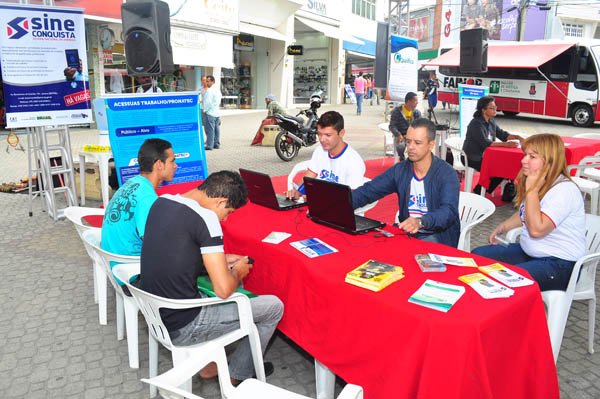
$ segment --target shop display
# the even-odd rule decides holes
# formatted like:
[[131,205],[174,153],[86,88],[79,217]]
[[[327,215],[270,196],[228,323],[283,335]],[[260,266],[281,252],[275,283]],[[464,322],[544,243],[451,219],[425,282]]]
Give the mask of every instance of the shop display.
[[252,108],[251,69],[250,65],[241,65],[234,69],[222,69],[221,83],[222,101],[223,108]]
[[324,59],[307,59],[303,60],[297,60],[294,70],[294,103],[308,103],[311,95],[316,92],[321,91],[321,96],[325,101],[327,97],[328,75],[328,70],[327,61]]

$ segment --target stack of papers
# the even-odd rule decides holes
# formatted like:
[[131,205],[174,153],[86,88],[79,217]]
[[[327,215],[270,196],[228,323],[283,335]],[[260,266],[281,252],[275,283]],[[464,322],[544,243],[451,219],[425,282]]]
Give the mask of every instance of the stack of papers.
[[477,265],[473,258],[469,258],[453,257],[445,256],[434,254],[429,253],[429,257],[434,261],[440,262],[449,265],[459,266],[466,267],[477,267]]
[[465,288],[461,286],[443,283],[427,279],[424,283],[408,300],[409,302],[433,309],[444,312],[447,312],[460,298],[465,293]]
[[531,285],[533,284],[533,281],[513,271],[498,263],[492,264],[493,265],[479,267],[478,269],[509,287],[519,287]]
[[422,272],[446,272],[446,266],[442,263],[437,261],[433,261],[429,255],[423,254],[415,254],[415,259],[419,266]]
[[338,252],[338,250],[317,238],[312,238],[290,243],[293,247],[297,249],[308,257],[313,258],[331,253]]
[[404,277],[403,267],[401,267],[374,260],[369,260],[355,269],[346,274],[345,282],[373,291],[378,292],[392,283],[401,279]]
[[467,284],[485,299],[504,298],[512,296],[515,291],[489,278],[485,275],[481,273],[474,273],[472,274],[460,276],[459,280]]

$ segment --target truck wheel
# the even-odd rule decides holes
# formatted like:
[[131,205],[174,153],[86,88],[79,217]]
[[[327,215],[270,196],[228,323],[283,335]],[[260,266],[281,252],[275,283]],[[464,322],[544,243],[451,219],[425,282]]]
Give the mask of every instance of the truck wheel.
[[503,115],[509,117],[513,117],[519,114],[519,112],[509,111],[502,111]]
[[300,145],[291,139],[286,136],[286,132],[282,131],[276,136],[275,143],[275,149],[278,156],[284,161],[289,162],[299,153]]
[[593,125],[594,121],[594,115],[592,109],[589,105],[585,104],[577,104],[572,111],[571,118],[574,125],[578,127],[588,127]]

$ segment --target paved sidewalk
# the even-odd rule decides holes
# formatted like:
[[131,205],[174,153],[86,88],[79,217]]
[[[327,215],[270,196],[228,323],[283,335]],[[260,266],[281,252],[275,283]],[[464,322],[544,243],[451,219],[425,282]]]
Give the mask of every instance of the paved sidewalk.
[[[109,295],[108,326],[99,326],[97,307],[94,303],[90,261],[73,227],[66,221],[53,222],[42,210],[40,200],[34,202],[34,217],[27,217],[27,195],[0,193],[0,271],[0,334],[3,338],[0,347],[0,398],[148,398],[148,388],[139,381],[148,375],[147,327],[140,315],[140,370],[129,369],[126,342],[116,340],[114,296]],[[301,148],[299,157],[290,163],[281,162],[272,147],[250,147],[250,142],[264,113],[253,112],[223,117],[223,148],[207,153],[209,170],[251,168],[265,171],[272,175],[287,174],[295,163],[309,158],[312,149]],[[559,378],[562,398],[600,398],[600,354],[587,354],[587,309],[582,303],[575,303],[571,311],[558,363]],[[275,364],[275,373],[269,378],[269,382],[311,397],[315,396],[313,363],[309,355],[281,335],[276,335],[265,358]],[[383,153],[383,138],[376,125],[382,121],[383,106],[366,106],[361,117],[356,116],[352,104],[333,107],[346,115],[347,139],[365,159],[380,158]],[[499,123],[505,130],[528,133],[553,131],[568,135],[588,131],[597,132],[599,128],[577,129],[564,122],[557,123],[519,118],[499,118]],[[0,182],[26,176],[26,155],[18,151],[6,151],[0,145]],[[494,226],[511,213],[510,206],[502,206],[481,226],[475,228],[472,236],[473,246],[482,245]],[[73,147],[78,148],[87,143],[94,143],[96,132],[88,129],[75,129],[72,134]],[[219,398],[217,382],[201,382],[194,379],[194,391],[208,398]],[[169,352],[160,348],[159,372],[164,372],[172,366]],[[439,111],[437,119],[441,122],[457,115]],[[596,348],[600,351],[600,341],[596,332]],[[338,391],[344,382],[338,381]],[[545,381],[531,381],[542,385]],[[333,108],[324,106],[321,111]]]

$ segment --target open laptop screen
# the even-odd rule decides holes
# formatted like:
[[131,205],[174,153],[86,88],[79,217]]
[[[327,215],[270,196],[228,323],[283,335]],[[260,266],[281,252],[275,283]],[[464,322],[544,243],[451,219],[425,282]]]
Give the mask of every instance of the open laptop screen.
[[307,195],[308,209],[311,218],[342,227],[351,230],[355,230],[356,226],[354,211],[352,207],[352,201],[351,190],[349,186],[339,184],[322,180],[318,180],[313,178],[305,177],[304,182]]

